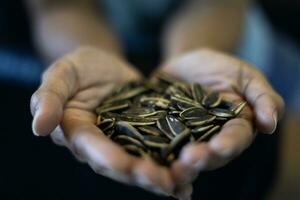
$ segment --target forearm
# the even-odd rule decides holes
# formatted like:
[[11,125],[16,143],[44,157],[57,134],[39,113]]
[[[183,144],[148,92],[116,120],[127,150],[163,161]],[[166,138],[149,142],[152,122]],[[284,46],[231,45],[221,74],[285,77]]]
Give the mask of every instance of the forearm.
[[99,47],[115,54],[121,55],[121,52],[118,43],[109,27],[102,16],[98,14],[95,5],[90,1],[64,1],[57,1],[58,3],[54,1],[42,1],[30,0],[29,4],[29,8],[33,11],[32,16],[33,34],[36,47],[42,55],[48,62],[56,59],[78,47],[86,45]]
[[237,45],[241,32],[247,1],[241,0],[228,0],[224,1],[218,0],[191,0],[191,2],[176,13],[167,24],[163,36],[163,51],[165,59],[172,57],[197,48],[206,47],[212,48],[223,51],[233,51]]

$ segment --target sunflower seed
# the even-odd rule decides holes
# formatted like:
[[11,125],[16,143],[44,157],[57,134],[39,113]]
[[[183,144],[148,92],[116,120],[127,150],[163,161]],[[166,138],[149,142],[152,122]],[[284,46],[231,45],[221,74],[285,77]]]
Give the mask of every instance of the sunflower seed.
[[158,136],[162,136],[163,134],[159,129],[153,126],[141,126],[137,128],[143,133],[149,135]]
[[234,115],[237,116],[238,116],[243,109],[247,104],[248,103],[244,101],[244,102],[239,103],[236,107],[232,109],[232,112],[234,112]]
[[157,163],[166,166],[170,166],[179,156],[180,152],[185,145],[192,142],[206,142],[215,134],[219,131],[224,124],[238,115],[246,107],[246,102],[242,102],[235,106],[231,101],[222,99],[218,92],[207,92],[200,84],[196,83],[189,84],[167,74],[160,74],[143,82],[129,82],[122,86],[118,86],[112,93],[103,100],[95,110],[97,115],[96,124],[106,136],[122,147],[130,154],[135,156],[153,159]]
[[105,135],[109,138],[112,138],[114,136],[115,132],[115,130],[113,129],[109,129],[111,130],[106,130],[104,131]]
[[131,116],[146,117],[148,117],[156,114],[156,111],[152,108],[151,108],[136,107],[129,109],[123,112],[123,114],[125,114]]
[[170,101],[166,99],[159,97],[142,97],[140,100],[141,104],[149,107],[155,107],[159,108],[166,109],[169,107]]
[[219,131],[221,127],[217,125],[218,126],[215,126],[209,130],[203,135],[196,140],[198,142],[204,141],[211,137],[212,135]]
[[135,126],[142,125],[152,125],[156,123],[157,119],[158,118],[152,117],[145,117],[131,116],[122,114],[110,113],[105,113],[104,117],[105,116],[109,116],[107,117],[115,118],[117,122],[118,121],[123,121],[129,123],[131,125],[137,125]]
[[145,157],[147,156],[147,152],[143,151],[143,149],[138,147],[134,145],[123,145],[122,147],[129,153],[135,156],[141,157]]
[[233,102],[232,102],[228,100],[222,100],[219,106],[218,107],[220,108],[227,109],[231,110],[233,106]]
[[[186,84],[183,82],[176,82],[178,83],[174,83],[174,86],[179,89],[176,91],[179,91],[183,92],[181,94],[181,96],[192,97],[192,93],[190,89],[188,84]],[[179,92],[176,94],[179,94],[180,96],[180,94]]]
[[102,106],[97,108],[96,111],[97,114],[99,114],[107,112],[115,111],[127,108],[131,105],[129,103],[128,101],[126,102],[119,102],[112,104],[106,104]]
[[203,98],[204,98],[204,91],[200,85],[201,84],[196,83],[192,83],[191,86],[191,92],[194,99],[196,101],[200,103],[201,103]]
[[139,147],[140,148],[144,149],[142,150],[147,150],[145,146],[144,147],[143,143],[133,137],[132,137],[125,135],[118,135],[113,138],[115,142],[116,142],[121,145],[126,145],[131,144]]
[[196,102],[192,101],[191,101],[187,98],[179,97],[175,96],[171,96],[171,103],[177,107],[181,110],[183,110],[187,109],[191,107],[202,107],[201,105]]
[[102,131],[105,131],[113,127],[115,123],[115,121],[112,117],[112,119],[104,119],[96,125],[99,127]]
[[119,133],[125,134],[138,140],[143,141],[143,135],[142,135],[132,126],[130,124],[123,121],[120,121],[116,123],[115,126],[116,131]]
[[166,155],[162,155],[166,157],[167,156],[171,153],[174,152],[174,153],[178,153],[181,148],[190,141],[190,135],[191,135],[190,131],[184,131],[177,135],[176,136],[171,142],[169,148],[163,153]]
[[172,134],[175,136],[182,133],[183,132],[187,132],[188,130],[188,128],[181,122],[175,117],[171,115],[167,115],[166,118],[167,123]]
[[202,101],[202,105],[208,108],[213,108],[218,106],[221,102],[221,98],[219,94],[220,93],[215,92],[211,92],[211,93],[204,97]]
[[192,133],[202,133],[212,128],[214,125],[208,125],[204,126],[199,126],[192,129],[191,130]]
[[96,121],[96,125],[99,125],[102,120],[102,116],[100,115],[98,115]]
[[192,119],[187,121],[186,124],[188,126],[199,126],[211,123],[212,122],[216,119],[216,116],[210,115],[205,115],[196,119]]
[[106,100],[104,103],[109,103],[117,101],[124,100],[131,98],[140,94],[148,90],[146,87],[142,86],[135,88],[125,92],[112,97]]
[[170,139],[169,141],[169,139],[158,136],[153,136],[147,135],[149,136],[144,136],[144,144],[150,148],[166,148],[169,144]]
[[193,107],[189,108],[185,110],[184,110],[180,113],[180,117],[181,117],[186,120],[192,119],[196,119],[201,118],[204,116],[208,115],[208,114],[207,110],[203,108],[202,108]]
[[174,136],[171,132],[169,125],[165,117],[162,118],[157,121],[157,126],[160,130],[161,132],[162,130],[162,134],[163,132],[165,136],[172,140],[174,137]]
[[209,113],[218,117],[227,118],[231,118],[235,116],[235,113],[233,111],[220,108],[215,108],[209,111]]

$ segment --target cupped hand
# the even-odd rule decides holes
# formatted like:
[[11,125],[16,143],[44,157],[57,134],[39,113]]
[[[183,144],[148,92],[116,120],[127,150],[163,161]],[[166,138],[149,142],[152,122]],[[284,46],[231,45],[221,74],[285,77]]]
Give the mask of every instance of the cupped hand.
[[205,143],[191,144],[186,146],[181,153],[178,160],[172,166],[172,173],[178,184],[184,184],[189,185],[197,175],[199,171],[215,169],[224,165],[241,153],[250,145],[254,138],[257,131],[270,134],[275,131],[277,123],[283,113],[284,103],[282,99],[273,89],[265,78],[259,71],[249,64],[231,56],[207,49],[200,49],[172,59],[161,67],[161,70],[189,82],[197,82],[212,91],[218,91],[226,99],[234,101],[237,104],[245,99],[249,104],[246,106],[238,117],[229,121],[224,125],[219,134],[215,135],[209,142]]
[[174,187],[171,175],[168,169],[154,164],[153,161],[134,157],[128,154],[104,135],[95,125],[96,118],[94,110],[102,99],[112,90],[115,85],[141,78],[139,74],[130,66],[122,60],[99,49],[95,49],[90,47],[81,48],[67,55],[56,62],[44,73],[41,86],[33,95],[31,99],[31,112],[34,117],[32,126],[34,134],[40,136],[46,136],[51,134],[52,138],[56,143],[68,147],[77,158],[82,161],[88,163],[95,172],[127,184],[131,184],[139,186],[157,193],[163,193],[168,194],[172,193]]

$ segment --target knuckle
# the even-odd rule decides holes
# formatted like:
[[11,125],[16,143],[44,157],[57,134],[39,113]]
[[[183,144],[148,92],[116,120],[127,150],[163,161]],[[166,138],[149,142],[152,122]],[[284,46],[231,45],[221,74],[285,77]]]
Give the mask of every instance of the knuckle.
[[266,92],[264,96],[268,98],[269,101],[276,111],[278,112],[280,118],[283,114],[285,109],[285,104],[284,100],[279,94],[274,91],[270,94],[269,93],[267,94]]
[[265,92],[258,94],[256,97],[255,102],[259,102],[258,101],[263,99],[264,98],[273,98],[266,92]]
[[75,60],[72,58],[77,58],[87,55],[91,55],[95,54],[99,55],[104,54],[104,51],[99,48],[98,48],[91,46],[85,45],[87,46],[83,46],[79,47],[66,56],[70,60]]
[[73,62],[72,64],[68,56],[66,56],[59,59],[50,65],[50,67],[45,70],[42,75],[42,81],[46,81],[47,79],[52,77],[53,72],[59,70],[65,73],[67,73],[72,70]]

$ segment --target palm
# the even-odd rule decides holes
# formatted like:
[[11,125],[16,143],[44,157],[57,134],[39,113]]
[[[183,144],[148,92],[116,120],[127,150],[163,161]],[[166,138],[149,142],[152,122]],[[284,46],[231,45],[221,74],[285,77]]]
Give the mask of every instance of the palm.
[[[82,124],[85,123],[90,125],[89,129],[96,128],[94,127],[95,119],[94,111],[96,107],[107,94],[109,94],[113,87],[122,83],[140,78],[140,75],[131,68],[114,57],[95,49],[87,48],[85,49],[81,49],[65,57],[56,63],[56,68],[48,70],[45,74],[46,75],[56,73],[58,77],[55,81],[55,84],[60,84],[61,89],[61,94],[69,93],[64,106],[62,119],[63,123],[62,128],[76,128],[78,124]],[[62,137],[61,133],[54,132],[54,138]],[[73,121],[76,120],[76,123],[72,122],[69,126],[65,126],[69,121]],[[67,133],[71,131],[64,131]],[[66,97],[60,97],[61,99]],[[65,136],[69,136],[66,133]],[[58,76],[63,75],[63,77]],[[62,78],[62,80],[58,79]]]
[[[210,169],[222,166],[250,145],[254,136],[252,127],[254,125],[261,130],[269,131],[274,129],[273,119],[275,107],[280,117],[283,106],[282,100],[272,89],[260,73],[249,66],[245,66],[242,62],[234,58],[210,51],[195,52],[173,60],[161,69],[189,82],[197,82],[211,90],[219,91],[223,97],[238,102],[245,98],[252,107],[246,107],[239,117],[226,123],[219,134],[212,138],[208,143],[192,144],[184,148],[179,158],[170,169],[156,165],[153,161],[132,157],[105,136],[95,125],[96,118],[94,111],[103,98],[108,94],[116,84],[121,84],[128,81],[139,79],[140,75],[131,67],[117,58],[97,49],[89,48],[84,48],[64,57],[48,69],[44,75],[42,85],[33,96],[31,100],[31,109],[34,116],[33,127],[34,133],[38,135],[47,135],[52,132],[51,137],[58,143],[66,146],[82,161],[86,162],[98,173],[125,183],[138,185],[155,192],[161,192],[172,193],[176,184],[178,191],[177,196],[187,196],[191,188],[192,171]],[[251,121],[254,113],[256,120],[255,124]]]
[[244,68],[244,63],[241,61],[232,57],[227,56],[223,54],[218,54],[214,52],[207,51],[203,52],[197,51],[179,58],[171,60],[172,61],[163,68],[168,72],[178,76],[178,75],[182,78],[189,81],[196,81],[205,86],[213,89],[218,90],[229,92],[237,92],[238,87],[243,87],[241,80],[243,78],[251,78],[249,77],[243,76],[247,74],[243,70],[249,70]]
[[[85,60],[76,57],[73,62],[74,67],[79,66],[75,71],[77,78],[78,87],[73,97],[69,99],[65,106],[64,112],[61,125],[69,147],[72,151],[79,159],[88,163],[94,170],[96,172],[127,183],[131,182],[129,174],[125,177],[115,177],[113,173],[108,171],[129,169],[129,163],[134,163],[135,159],[132,157],[125,155],[124,153],[119,147],[108,140],[99,129],[95,125],[96,117],[94,111],[101,101],[112,89],[115,85],[139,78],[138,74],[125,67],[111,63],[107,63],[104,65],[103,61],[99,56],[86,58],[90,63],[85,63]],[[118,165],[119,169],[112,169],[117,167]],[[124,74],[130,75],[125,77]]]
[[140,79],[140,75],[131,67],[117,58],[98,50],[91,48],[79,50],[66,56],[50,67],[44,75],[44,80],[42,85],[32,98],[32,112],[36,113],[33,125],[34,130],[40,134],[44,135],[53,130],[55,130],[50,134],[56,143],[67,146],[79,160],[87,163],[93,168],[95,172],[119,181],[130,184],[134,184],[155,192],[163,192],[172,193],[173,187],[172,179],[168,170],[153,163],[153,161],[139,159],[128,154],[120,147],[108,139],[95,125],[96,118],[94,111],[104,97],[109,94],[115,85],[122,84],[129,81]]
[[[274,129],[274,122],[272,116],[274,116],[274,109],[278,108],[280,113],[283,106],[282,99],[278,96],[260,73],[255,69],[246,63],[232,57],[209,50],[199,50],[174,59],[163,66],[162,70],[173,75],[190,82],[198,82],[208,89],[214,91],[218,91],[226,99],[236,102],[247,100],[248,104],[239,116],[239,117],[229,121],[224,125],[220,133],[215,136],[207,143],[193,144],[186,147],[182,152],[178,161],[172,166],[172,173],[178,182],[182,181],[187,183],[193,179],[199,170],[207,170],[217,168],[224,165],[239,154],[249,146],[253,140],[255,133],[253,126],[262,131],[269,132]],[[252,120],[255,114],[256,121]],[[183,175],[187,173],[191,176]]]

